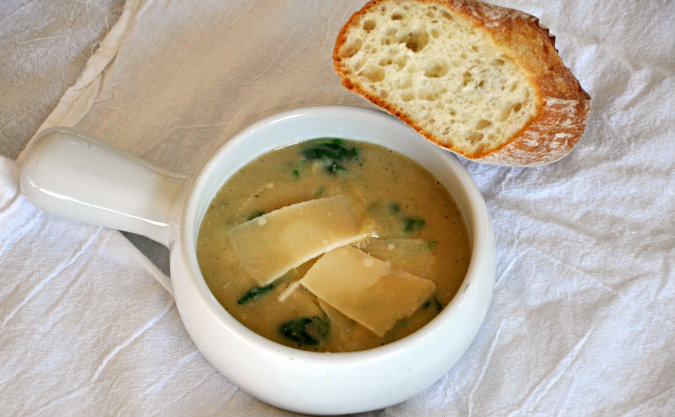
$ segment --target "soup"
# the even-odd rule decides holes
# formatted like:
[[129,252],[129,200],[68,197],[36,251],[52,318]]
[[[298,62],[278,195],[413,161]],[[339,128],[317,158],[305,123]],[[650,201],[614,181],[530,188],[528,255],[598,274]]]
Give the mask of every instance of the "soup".
[[269,152],[246,165],[227,181],[210,204],[202,222],[197,243],[197,256],[202,273],[212,293],[229,313],[251,330],[275,342],[304,350],[328,352],[358,351],[377,347],[403,338],[431,321],[453,297],[463,280],[469,264],[470,243],[463,217],[446,189],[420,165],[402,155],[374,144],[322,137]]

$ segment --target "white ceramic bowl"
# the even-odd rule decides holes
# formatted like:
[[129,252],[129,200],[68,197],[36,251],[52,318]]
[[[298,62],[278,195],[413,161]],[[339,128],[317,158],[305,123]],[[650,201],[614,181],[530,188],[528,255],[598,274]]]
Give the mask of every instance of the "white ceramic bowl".
[[[190,179],[163,171],[73,129],[58,128],[45,131],[28,151],[21,175],[21,189],[35,205],[47,211],[78,220],[142,234],[167,245],[170,250],[171,282],[164,285],[173,293],[182,321],[198,348],[217,369],[243,390],[265,402],[292,411],[313,414],[335,414],[359,412],[381,408],[404,401],[435,382],[457,362],[473,340],[484,318],[491,298],[495,269],[495,250],[493,233],[484,201],[473,181],[455,157],[427,141],[392,116],[377,111],[348,107],[328,106],[294,110],[264,119],[241,131],[216,152],[196,176]],[[304,140],[327,136],[358,140],[382,145],[406,155],[427,168],[449,191],[456,201],[466,221],[472,243],[471,261],[467,275],[456,296],[435,319],[415,333],[401,340],[375,349],[350,353],[321,353],[307,352],[280,345],[255,334],[231,317],[210,292],[200,272],[195,249],[200,223],[210,202],[225,181],[237,170],[262,153]]]

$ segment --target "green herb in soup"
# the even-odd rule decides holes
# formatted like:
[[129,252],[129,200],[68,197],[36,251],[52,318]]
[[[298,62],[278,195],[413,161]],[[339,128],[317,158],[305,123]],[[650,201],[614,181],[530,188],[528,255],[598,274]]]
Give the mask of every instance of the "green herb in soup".
[[325,338],[329,331],[330,326],[327,320],[317,316],[313,316],[312,318],[304,317],[293,319],[285,322],[280,325],[279,330],[282,335],[289,340],[296,343],[300,346],[313,346],[317,345]]
[[[334,175],[339,171],[347,170],[343,164],[347,161],[358,158],[358,148],[354,147],[350,147],[344,139],[334,138],[324,138],[306,142],[300,153],[306,161],[313,161],[317,160],[321,162],[325,170],[330,174]],[[294,175],[299,176],[299,171],[297,175],[295,170]]]
[[413,232],[417,231],[421,229],[426,225],[426,221],[424,219],[411,217],[406,217],[402,219],[404,224],[403,229],[404,232]]
[[197,251],[200,267],[210,289],[227,311],[243,324],[259,334],[281,344],[305,350],[335,352],[369,349],[401,339],[423,326],[437,315],[456,293],[468,268],[470,248],[465,224],[451,196],[423,167],[399,154],[375,145],[338,138],[321,138],[275,150],[254,160],[230,178],[216,196],[205,214],[198,238]]
[[237,300],[238,304],[246,304],[251,302],[257,299],[274,288],[274,282],[262,287],[254,286],[245,294]]
[[436,311],[440,312],[442,310],[442,306],[436,297],[434,296],[429,300],[424,303],[421,308],[426,309],[427,309],[433,306],[436,310]]

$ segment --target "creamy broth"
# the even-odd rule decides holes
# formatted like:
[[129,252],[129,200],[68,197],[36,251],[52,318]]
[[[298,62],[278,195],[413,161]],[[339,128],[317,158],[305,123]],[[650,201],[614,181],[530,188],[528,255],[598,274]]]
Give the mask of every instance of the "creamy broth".
[[[379,346],[405,337],[433,319],[454,296],[464,278],[469,264],[470,242],[464,221],[454,201],[445,188],[422,167],[408,158],[380,146],[354,141],[322,139],[293,145],[267,153],[245,166],[229,179],[211,203],[202,222],[197,245],[197,254],[202,273],[211,291],[227,311],[248,328],[273,341],[305,350],[334,352],[363,350]],[[435,282],[435,291],[411,316],[401,319],[381,337],[313,294],[300,282],[321,255],[294,268],[267,284],[251,276],[250,269],[244,268],[233,246],[231,234],[235,227],[258,218],[265,219],[265,214],[295,204],[344,194],[364,205],[370,235],[351,244],[374,258],[391,263],[392,267]],[[336,149],[345,149],[338,159],[315,151],[325,143],[335,144]],[[265,257],[269,245],[277,242],[261,242],[259,257]],[[297,338],[297,329],[303,330],[309,323],[310,336]]]

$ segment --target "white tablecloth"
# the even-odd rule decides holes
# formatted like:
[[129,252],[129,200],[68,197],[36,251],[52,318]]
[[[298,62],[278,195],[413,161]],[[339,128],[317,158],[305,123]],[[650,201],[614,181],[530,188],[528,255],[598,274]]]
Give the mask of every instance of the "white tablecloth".
[[[485,197],[496,233],[498,265],[494,298],[479,334],[461,361],[436,384],[403,403],[371,415],[571,416],[675,416],[675,30],[675,9],[673,1],[634,2],[500,0],[498,4],[521,9],[539,17],[556,37],[560,54],[594,100],[586,136],[570,155],[557,163],[536,169],[496,167],[463,161]],[[0,6],[0,66],[5,90],[0,107],[3,154],[14,159],[17,139],[22,147],[38,129],[56,125],[75,126],[169,170],[191,175],[231,135],[261,117],[300,106],[323,104],[369,105],[342,88],[332,69],[331,50],[339,27],[364,2],[308,0],[191,2],[187,0],[104,2],[100,9],[65,7],[42,13],[51,25],[36,20],[29,7]],[[118,232],[74,223],[39,212],[18,193],[16,181],[20,166],[0,157],[0,415],[286,415],[246,395],[208,364],[185,334],[172,299],[154,279],[163,276],[163,251],[137,240],[155,264]],[[42,97],[27,83],[21,88],[20,74],[49,86],[52,77],[61,98]],[[45,119],[36,111],[17,125],[12,117],[38,105],[53,109]],[[79,68],[77,78],[51,71],[31,72],[25,68],[48,68],[51,61],[55,68]],[[69,58],[48,51],[72,50],[77,44],[82,52]]]

